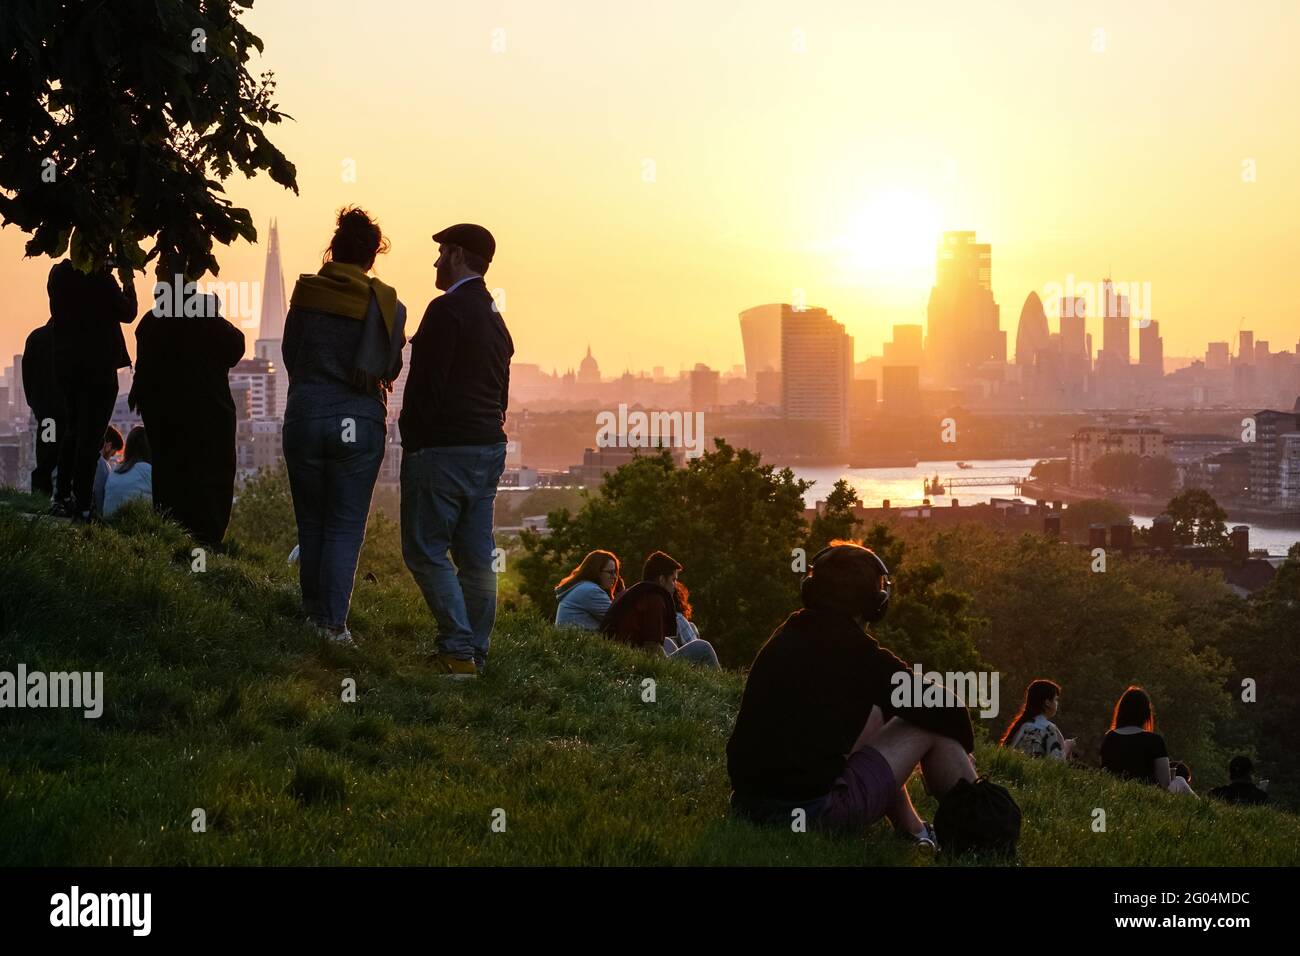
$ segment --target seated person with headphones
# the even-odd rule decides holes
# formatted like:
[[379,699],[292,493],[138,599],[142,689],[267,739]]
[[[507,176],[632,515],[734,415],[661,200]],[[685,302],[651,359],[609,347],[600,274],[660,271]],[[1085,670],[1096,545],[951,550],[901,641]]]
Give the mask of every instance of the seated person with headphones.
[[[804,607],[790,615],[761,648],[749,673],[735,727],[727,747],[733,814],[754,822],[790,825],[801,808],[808,824],[833,829],[862,829],[887,815],[897,831],[933,851],[941,838],[952,850],[1013,848],[1020,831],[1020,811],[1005,790],[978,778],[970,755],[974,748],[972,724],[963,702],[946,690],[943,705],[896,707],[891,701],[896,672],[912,673],[909,665],[879,645],[866,628],[886,614],[893,585],[887,567],[873,551],[855,544],[837,541],[814,557],[800,590]],[[904,786],[919,764],[927,791],[941,800],[934,827],[920,819]]]

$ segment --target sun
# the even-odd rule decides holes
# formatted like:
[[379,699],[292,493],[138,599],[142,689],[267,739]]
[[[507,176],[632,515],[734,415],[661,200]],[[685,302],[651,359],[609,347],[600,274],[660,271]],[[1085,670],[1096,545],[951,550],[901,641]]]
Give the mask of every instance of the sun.
[[910,285],[932,274],[942,227],[940,214],[934,203],[924,196],[904,190],[891,190],[878,193],[871,197],[852,222],[844,243],[848,265],[854,273],[878,283]]

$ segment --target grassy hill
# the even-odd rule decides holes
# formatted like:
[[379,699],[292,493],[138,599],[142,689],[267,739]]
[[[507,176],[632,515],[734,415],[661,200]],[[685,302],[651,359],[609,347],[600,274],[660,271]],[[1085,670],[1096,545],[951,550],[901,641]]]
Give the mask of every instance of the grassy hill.
[[[76,527],[19,513],[36,501],[8,493],[0,502],[0,669],[103,671],[107,703],[97,721],[68,710],[0,710],[0,864],[860,865],[933,865],[880,825],[863,838],[834,839],[728,822],[724,748],[743,684],[738,672],[707,673],[512,614],[499,619],[489,671],[479,682],[444,683],[424,663],[432,645],[432,621],[393,548],[391,523],[372,530],[359,576],[352,625],[363,645],[352,651],[325,644],[299,616],[294,570],[277,558],[247,552],[208,556],[205,572],[191,571],[192,541],[145,510],[128,510],[111,526]],[[1237,808],[1172,796],[1092,772],[1035,762],[982,745],[977,755],[981,769],[1010,788],[1026,815],[1020,855],[1026,865],[1294,865],[1300,861],[1300,819],[1270,810]],[[1095,807],[1106,810],[1106,833],[1092,832]],[[190,828],[195,807],[206,811],[206,833]],[[642,702],[642,681],[656,681],[656,702]],[[340,699],[347,678],[356,683],[356,703]],[[917,801],[928,817],[934,805],[916,786]]]

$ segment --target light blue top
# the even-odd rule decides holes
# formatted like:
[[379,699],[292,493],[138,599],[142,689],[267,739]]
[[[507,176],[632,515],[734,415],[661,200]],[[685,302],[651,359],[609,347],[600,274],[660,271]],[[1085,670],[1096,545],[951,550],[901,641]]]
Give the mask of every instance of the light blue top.
[[590,581],[579,581],[562,589],[556,588],[556,594],[559,599],[555,623],[559,626],[577,627],[592,630],[598,629],[602,620],[612,603],[611,596],[598,585]]
[[141,499],[152,502],[152,465],[147,462],[137,462],[130,470],[124,473],[118,470],[109,473],[105,485],[104,495],[103,516],[109,517],[128,501]]

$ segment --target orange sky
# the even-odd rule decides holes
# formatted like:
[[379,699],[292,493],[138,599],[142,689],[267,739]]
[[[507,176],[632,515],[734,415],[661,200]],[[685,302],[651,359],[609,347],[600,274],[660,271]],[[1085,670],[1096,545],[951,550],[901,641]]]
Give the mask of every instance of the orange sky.
[[[230,197],[251,209],[260,230],[278,216],[287,278],[316,268],[338,206],[356,201],[378,216],[394,245],[379,267],[417,317],[432,294],[433,229],[462,219],[485,223],[499,239],[488,285],[502,288],[519,360],[575,367],[589,341],[606,374],[702,361],[723,369],[742,361],[737,312],[804,293],[808,305],[828,307],[855,337],[858,359],[877,353],[893,322],[923,322],[938,229],[974,229],[993,246],[993,285],[1009,340],[1028,291],[1104,277],[1149,284],[1167,355],[1201,355],[1207,339],[1229,339],[1241,325],[1281,350],[1300,340],[1300,313],[1294,294],[1300,213],[1300,62],[1292,48],[1300,29],[1300,2],[1121,2],[733,3],[485,2],[459,5],[371,0],[260,0],[246,21],[267,43],[257,68],[276,71],[280,107],[296,118],[271,133],[299,169],[300,198],[268,181],[229,180]],[[22,261],[23,236],[11,227],[0,232],[0,277],[8,294],[0,319],[0,355],[10,356],[47,313],[43,290],[48,261]],[[220,253],[223,281],[261,281],[264,249],[241,243]],[[355,160],[356,182],[344,182],[344,160]],[[1255,163],[1256,182],[1242,181],[1247,159]]]

